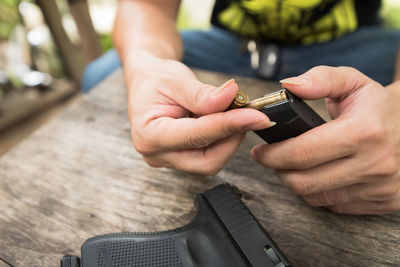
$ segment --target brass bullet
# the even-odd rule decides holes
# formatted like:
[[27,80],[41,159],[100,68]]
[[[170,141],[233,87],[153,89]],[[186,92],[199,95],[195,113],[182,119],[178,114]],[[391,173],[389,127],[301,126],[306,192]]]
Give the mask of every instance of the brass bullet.
[[288,100],[288,98],[285,90],[279,90],[279,91],[268,94],[260,98],[258,98],[249,102],[246,106],[243,107],[247,108],[251,108],[259,110],[266,106],[278,103]]
[[240,108],[251,108],[255,109],[260,110],[264,107],[270,105],[283,102],[288,100],[288,97],[285,89],[283,89],[266,95],[260,98],[258,98],[249,102],[248,97],[245,93],[239,91],[231,105],[229,109]]
[[229,109],[233,109],[243,107],[248,104],[249,100],[247,95],[244,93],[240,91],[239,91],[235,97]]

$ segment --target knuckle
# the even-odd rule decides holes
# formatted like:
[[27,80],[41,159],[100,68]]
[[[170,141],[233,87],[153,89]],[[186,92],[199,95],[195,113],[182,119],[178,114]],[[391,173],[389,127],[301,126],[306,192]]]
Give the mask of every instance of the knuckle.
[[201,168],[198,168],[197,173],[208,176],[214,176],[220,172],[223,167],[224,164],[212,157],[208,157],[204,151],[203,157],[200,163],[201,163]]
[[134,147],[137,152],[143,155],[151,155],[154,151],[154,149],[149,145],[144,142],[133,142]]
[[183,139],[183,143],[192,148],[198,148],[207,147],[210,143],[210,142],[205,136],[201,136],[197,134],[194,131],[190,130],[189,130],[184,134]]
[[154,153],[155,151],[154,147],[148,142],[138,134],[133,131],[132,130],[131,139],[134,147],[137,152],[143,155],[150,155]]
[[296,147],[298,148],[293,148],[293,152],[292,155],[293,155],[289,160],[290,162],[293,166],[293,168],[300,169],[304,169],[312,166],[312,162],[311,160],[313,152],[307,147]]
[[339,214],[343,214],[347,213],[347,212],[343,205],[337,205],[329,207],[330,210],[334,212]]
[[148,157],[143,157],[144,161],[151,167],[156,168],[166,167],[165,165],[158,161]]
[[386,140],[386,139],[388,135],[388,131],[387,131],[385,126],[380,123],[376,123],[374,127],[373,127],[368,128],[370,129],[367,133],[366,138],[367,136],[367,141],[371,141],[375,143],[380,142]]
[[207,176],[214,176],[218,174],[220,170],[218,167],[218,169],[216,168],[214,169],[206,169],[203,174]]
[[238,132],[239,131],[235,125],[235,124],[232,118],[225,113],[223,114],[220,115],[222,116],[215,117],[215,124],[218,125],[218,131],[221,136],[229,136]]
[[228,119],[223,119],[221,122],[222,128],[222,132],[227,136],[237,133],[238,131],[232,122]]
[[395,152],[390,151],[385,153],[386,155],[382,157],[377,158],[374,164],[372,164],[372,165],[368,171],[369,175],[377,176],[390,177],[394,176],[395,175],[399,172],[399,164],[394,153]]
[[393,185],[394,184],[389,184],[384,186],[379,189],[377,189],[377,195],[382,198],[386,199],[390,199],[394,197],[398,194],[398,187]]
[[308,72],[317,74],[317,76],[319,72],[325,72],[332,69],[332,67],[324,65],[319,65],[321,66],[316,66],[310,69]]
[[194,105],[195,107],[196,103],[197,103],[201,100],[204,94],[204,86],[201,87],[196,90],[195,90],[193,98],[190,100],[194,101],[191,103],[193,107]]
[[387,177],[393,176],[393,175],[397,174],[399,170],[399,166],[396,164],[394,160],[389,160],[389,161],[382,163],[378,170],[376,171],[377,175],[381,175]]
[[400,205],[399,201],[395,202],[391,201],[386,201],[382,202],[375,202],[375,208],[376,214],[387,214],[395,212],[399,210],[400,210]]
[[396,175],[399,171],[399,164],[396,159],[394,155],[392,155],[382,161],[383,166],[381,168],[381,174],[387,176],[391,176]]
[[215,165],[213,166],[208,166],[201,169],[200,173],[207,176],[214,176],[218,174],[220,172],[221,168],[221,167]]
[[312,193],[311,186],[308,182],[307,182],[301,177],[297,175],[290,175],[284,182],[290,189],[298,195],[303,196],[309,195]]
[[195,108],[203,104],[204,102],[204,100],[206,100],[209,93],[214,87],[208,84],[202,84],[198,89],[194,91],[194,94],[192,98],[190,99],[188,99],[188,101],[191,105],[191,106]]
[[357,75],[361,73],[361,72],[356,69],[356,68],[345,66],[340,66],[336,68],[343,73],[347,73],[351,75]]
[[388,132],[387,127],[381,122],[377,120],[374,120],[376,121],[372,124],[369,123],[367,127],[362,127],[362,129],[359,129],[359,133],[354,136],[355,138],[355,143],[361,145],[368,145],[373,144],[375,145],[384,141],[387,140]]
[[321,201],[321,197],[318,193],[318,195],[312,195],[304,196],[303,199],[304,199],[306,203],[312,206],[317,207],[322,205],[323,201]]

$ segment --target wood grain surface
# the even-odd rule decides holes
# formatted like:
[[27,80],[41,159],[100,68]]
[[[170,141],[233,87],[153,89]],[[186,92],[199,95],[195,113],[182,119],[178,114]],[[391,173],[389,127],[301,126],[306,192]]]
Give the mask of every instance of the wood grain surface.
[[[147,166],[131,144],[127,108],[127,94],[123,81],[122,72],[118,70],[91,92],[44,126],[0,159],[0,259],[16,266],[58,266],[62,256],[67,253],[79,255],[81,244],[90,237],[110,232],[127,231],[149,231],[170,229],[188,223],[194,216],[193,200],[196,195],[222,182],[228,182],[235,185],[244,192],[244,201],[291,262],[296,266],[400,266],[400,213],[383,216],[352,216],[335,214],[320,208],[311,207],[282,185],[272,172],[253,162],[248,155],[252,146],[262,142],[256,135],[249,134],[235,155],[218,175],[211,177],[190,174],[168,169],[155,169]],[[277,85],[252,79],[236,77],[240,88],[255,97],[277,88]],[[217,85],[221,84],[232,76],[200,71],[196,71],[200,80]],[[321,102],[313,102],[312,106],[327,118]]]
[[0,267],[10,267],[11,265],[4,261],[0,258]]

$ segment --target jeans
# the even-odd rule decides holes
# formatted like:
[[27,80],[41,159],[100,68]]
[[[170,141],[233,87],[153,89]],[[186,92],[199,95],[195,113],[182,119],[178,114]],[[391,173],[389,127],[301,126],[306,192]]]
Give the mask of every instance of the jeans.
[[[285,78],[302,74],[311,68],[318,65],[339,66],[349,66],[357,69],[376,81],[384,85],[390,84],[393,79],[396,56],[400,41],[400,31],[375,26],[361,28],[354,32],[334,40],[327,42],[305,46],[301,45],[289,45],[280,47],[280,56],[278,68],[276,74],[272,79],[276,81]],[[191,67],[251,77],[257,77],[256,72],[250,67],[250,53],[241,51],[242,41],[235,35],[218,27],[212,27],[206,31],[194,30],[181,32],[184,48],[183,63]],[[116,69],[120,67],[121,63],[115,50],[110,50],[101,57],[90,63],[86,68],[83,76],[82,89],[87,92]]]

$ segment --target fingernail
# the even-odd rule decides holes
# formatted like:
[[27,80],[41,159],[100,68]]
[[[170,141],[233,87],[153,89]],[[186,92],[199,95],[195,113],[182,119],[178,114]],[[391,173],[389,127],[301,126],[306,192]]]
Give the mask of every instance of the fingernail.
[[284,84],[288,84],[292,85],[301,86],[308,84],[311,80],[310,76],[302,75],[300,76],[287,78],[279,81],[280,83]]
[[245,129],[246,131],[255,130],[261,130],[272,127],[272,126],[276,125],[276,122],[272,121],[262,121],[256,124],[251,125]]
[[217,95],[221,93],[226,89],[234,85],[235,84],[235,80],[234,79],[230,79],[221,86],[217,88],[216,89],[214,94]]
[[266,125],[264,122],[264,129],[272,127],[277,124],[276,123],[275,121],[268,121],[267,123],[266,121]]

